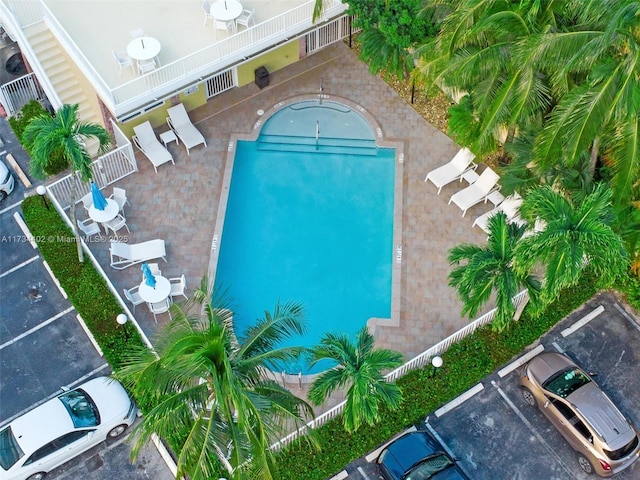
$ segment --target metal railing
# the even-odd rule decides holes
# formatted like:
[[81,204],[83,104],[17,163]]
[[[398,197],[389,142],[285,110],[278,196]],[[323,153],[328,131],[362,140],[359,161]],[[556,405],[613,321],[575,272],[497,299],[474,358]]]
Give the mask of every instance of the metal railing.
[[[112,120],[116,141],[120,146],[100,157],[93,162],[91,166],[93,176],[93,180],[100,189],[115,182],[118,180],[138,171],[135,155],[131,144]],[[55,197],[62,209],[66,210],[70,206],[71,200],[71,193],[73,189],[73,183],[76,182],[76,203],[83,196],[90,191],[90,185],[80,180],[77,174],[70,174],[46,186],[50,194]]]
[[1,94],[0,100],[5,108],[8,116],[13,116],[23,108],[29,101],[34,100],[42,101],[45,97],[44,91],[39,85],[37,77],[32,73],[28,74],[10,82],[2,85],[0,88]]
[[[468,325],[428,349],[396,369],[385,375],[385,379],[390,382],[394,381],[401,377],[410,371],[421,368],[429,364],[433,357],[443,354],[451,345],[472,334],[479,328],[492,322],[496,316],[497,308],[494,308]],[[343,413],[346,404],[345,400],[328,411],[312,420],[302,427],[271,445],[272,450],[277,451],[288,445],[305,434],[310,429],[316,428],[337,417]],[[527,295],[527,291],[525,290],[515,295],[512,300],[516,309],[524,301]]]

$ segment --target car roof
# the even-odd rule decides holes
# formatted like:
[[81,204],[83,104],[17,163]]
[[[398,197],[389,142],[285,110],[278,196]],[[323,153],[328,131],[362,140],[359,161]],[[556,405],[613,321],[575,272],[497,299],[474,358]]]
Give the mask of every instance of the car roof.
[[566,398],[580,413],[585,419],[595,430],[598,434],[609,446],[613,450],[620,448],[627,444],[635,435],[635,433],[624,416],[595,383],[591,382],[578,389]]
[[43,445],[69,432],[74,430],[73,422],[62,402],[56,397],[37,407],[12,421],[10,424],[13,434],[24,453],[28,456]]
[[381,462],[388,468],[401,477],[403,473],[409,470],[423,459],[437,452],[442,451],[442,448],[424,431],[415,431],[402,436],[390,443],[383,451],[380,456]]

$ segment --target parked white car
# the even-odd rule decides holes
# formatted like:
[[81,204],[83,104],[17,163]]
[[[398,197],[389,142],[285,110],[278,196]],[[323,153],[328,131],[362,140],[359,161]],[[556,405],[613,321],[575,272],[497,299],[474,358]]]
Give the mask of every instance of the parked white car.
[[12,421],[0,431],[0,480],[42,480],[46,473],[68,461],[108,438],[117,438],[136,420],[137,408],[120,383],[108,377],[98,377],[87,382],[72,390],[68,390]]
[[14,178],[8,168],[3,161],[0,160],[0,201],[2,200],[12,192],[14,188]]

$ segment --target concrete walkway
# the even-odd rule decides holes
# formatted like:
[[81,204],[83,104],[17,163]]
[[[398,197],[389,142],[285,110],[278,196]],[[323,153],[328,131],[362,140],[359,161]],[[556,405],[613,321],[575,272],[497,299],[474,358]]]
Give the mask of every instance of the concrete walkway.
[[[403,248],[401,286],[400,323],[398,327],[376,327],[375,334],[379,345],[400,351],[409,359],[469,323],[460,316],[461,306],[453,289],[447,286],[447,275],[450,269],[446,260],[448,249],[462,242],[483,243],[487,238],[482,231],[471,226],[475,217],[489,210],[492,205],[481,204],[469,210],[464,219],[456,206],[447,204],[451,194],[467,184],[454,183],[444,188],[438,197],[436,187],[423,181],[427,172],[449,161],[459,148],[451,139],[430,125],[378,77],[373,76],[346,45],[340,43],[329,47],[291,66],[272,74],[270,86],[260,91],[254,83],[214,97],[204,106],[189,114],[207,140],[208,148],[196,147],[188,158],[184,146],[169,145],[176,163],[160,166],[157,175],[148,160],[141,154],[137,155],[140,171],[118,182],[116,186],[126,189],[130,204],[124,209],[131,232],[128,242],[140,242],[155,238],[165,239],[167,247],[167,263],[160,261],[163,276],[176,277],[185,272],[189,294],[199,283],[208,263],[230,135],[249,135],[259,117],[256,113],[292,96],[318,93],[322,77],[325,94],[342,97],[363,106],[381,126],[385,140],[404,142]],[[108,246],[106,242],[90,244],[103,267],[119,290],[132,287],[141,281],[140,265],[118,272],[109,266]],[[144,304],[137,307],[136,318],[151,338],[156,330],[154,319]],[[168,314],[159,315],[159,324],[168,322]]]

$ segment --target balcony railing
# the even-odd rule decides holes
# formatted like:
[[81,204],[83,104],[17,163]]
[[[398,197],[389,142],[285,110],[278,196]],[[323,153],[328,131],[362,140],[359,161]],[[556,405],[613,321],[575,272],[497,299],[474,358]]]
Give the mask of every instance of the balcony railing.
[[[42,0],[1,0],[9,6],[20,24],[16,28],[23,27],[36,22],[38,18],[44,20],[54,35],[93,85],[98,94],[113,113],[118,117],[133,111],[148,103],[167,96],[211,75],[235,62],[251,56],[271,46],[295,36],[313,27],[312,17],[315,0],[311,0],[291,10],[230,36],[134,80],[113,88],[109,87],[56,18]],[[344,12],[348,7],[339,0],[324,0],[324,11],[322,21],[336,16]]]

